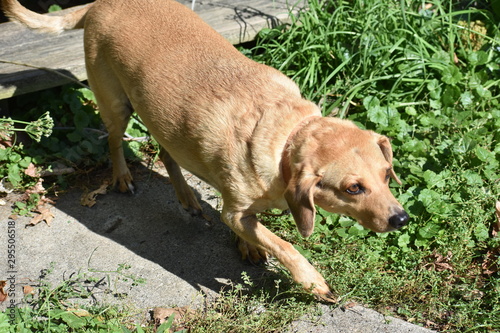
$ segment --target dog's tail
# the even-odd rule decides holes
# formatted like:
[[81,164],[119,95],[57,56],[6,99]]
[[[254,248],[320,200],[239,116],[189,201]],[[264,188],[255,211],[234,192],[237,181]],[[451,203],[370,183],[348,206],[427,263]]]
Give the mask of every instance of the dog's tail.
[[34,29],[42,32],[59,33],[65,30],[78,29],[83,28],[87,12],[92,5],[88,5],[75,11],[69,13],[63,16],[49,16],[36,13],[29,10],[24,7],[16,0],[1,0],[2,8],[6,16],[10,18],[11,20],[19,22],[31,29]]

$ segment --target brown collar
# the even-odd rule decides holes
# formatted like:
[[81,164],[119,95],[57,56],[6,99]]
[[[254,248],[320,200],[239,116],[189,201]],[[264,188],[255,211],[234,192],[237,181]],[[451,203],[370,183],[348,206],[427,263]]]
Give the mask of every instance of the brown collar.
[[294,127],[289,135],[284,147],[282,154],[281,163],[281,168],[282,176],[286,187],[291,179],[290,156],[290,145],[296,133],[300,130],[311,121],[311,118],[316,118],[321,116],[312,115],[307,117]]

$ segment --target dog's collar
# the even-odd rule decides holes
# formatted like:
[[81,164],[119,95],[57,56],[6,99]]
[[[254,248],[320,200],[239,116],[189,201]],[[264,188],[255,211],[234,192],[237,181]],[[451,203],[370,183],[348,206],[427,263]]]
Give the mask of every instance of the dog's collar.
[[311,115],[302,120],[302,121],[293,128],[288,137],[282,152],[281,165],[281,170],[282,176],[286,186],[287,186],[291,178],[290,155],[290,145],[297,132],[309,123],[314,118],[318,118],[322,116]]

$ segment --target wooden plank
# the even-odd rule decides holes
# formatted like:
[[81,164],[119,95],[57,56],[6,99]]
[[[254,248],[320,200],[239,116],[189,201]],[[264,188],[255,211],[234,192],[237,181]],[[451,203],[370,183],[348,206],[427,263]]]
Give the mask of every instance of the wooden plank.
[[[85,70],[83,44],[83,30],[77,30],[67,31],[59,35],[43,34],[32,31],[15,23],[10,22],[0,24],[0,100],[14,96],[45,89],[69,83],[73,80],[82,81],[87,79]],[[261,29],[278,25],[289,21],[289,8],[296,10],[304,6],[304,0],[208,0],[197,0],[195,6],[195,12],[234,45],[253,40]],[[192,0],[177,0],[191,9]],[[289,4],[295,2],[293,6]]]

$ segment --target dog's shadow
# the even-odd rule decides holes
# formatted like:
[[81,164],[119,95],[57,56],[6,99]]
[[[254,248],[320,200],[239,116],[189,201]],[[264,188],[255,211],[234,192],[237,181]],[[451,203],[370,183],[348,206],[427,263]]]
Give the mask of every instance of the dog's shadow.
[[[221,222],[219,212],[206,201],[217,204],[218,199],[214,191],[204,183],[194,178],[189,180],[203,208],[204,217],[194,217],[184,210],[178,202],[174,190],[167,177],[140,165],[134,167],[132,172],[136,181],[137,189],[135,194],[123,194],[112,191],[98,198],[95,206],[91,208],[82,206],[79,202],[82,190],[71,191],[58,200],[56,207],[77,220],[92,232],[107,238],[125,247],[124,251],[131,251],[141,257],[157,264],[163,269],[192,285],[196,290],[209,289],[218,293],[226,284],[226,280],[240,281],[242,272],[247,272],[251,278],[259,278],[270,273],[268,270],[250,265],[242,260],[236,246],[234,236],[228,227]],[[115,261],[115,266],[123,262],[120,253],[110,255],[110,260]]]

